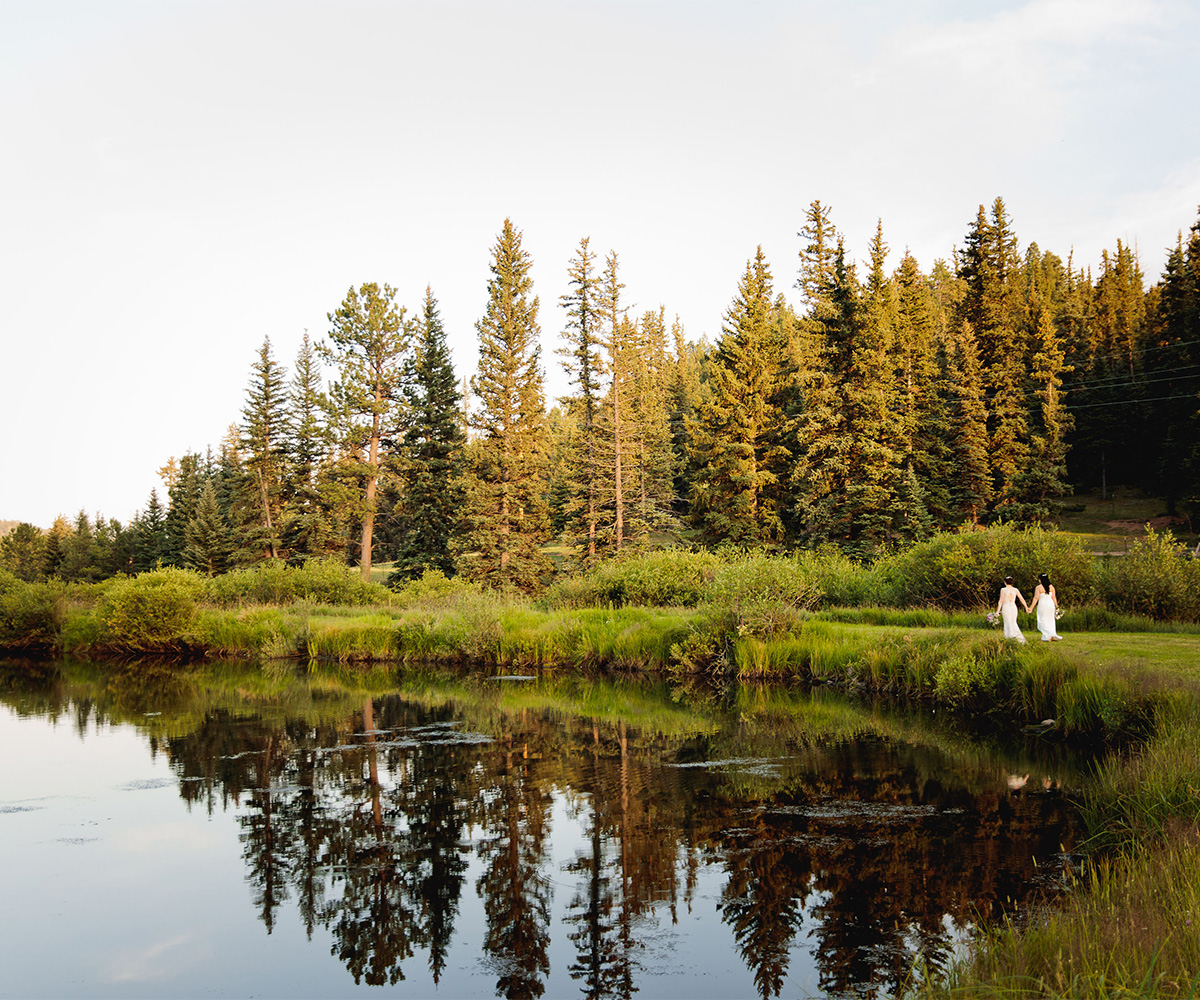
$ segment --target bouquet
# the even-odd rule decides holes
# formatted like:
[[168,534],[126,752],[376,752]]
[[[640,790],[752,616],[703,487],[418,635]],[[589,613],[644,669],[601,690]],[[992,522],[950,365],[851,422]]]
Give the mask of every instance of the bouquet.
[[985,616],[989,625],[995,627],[1001,622],[1001,614],[997,611],[991,611]]
[[1056,607],[1054,616],[1056,621],[1061,619],[1063,616],[1063,611],[1060,607]]

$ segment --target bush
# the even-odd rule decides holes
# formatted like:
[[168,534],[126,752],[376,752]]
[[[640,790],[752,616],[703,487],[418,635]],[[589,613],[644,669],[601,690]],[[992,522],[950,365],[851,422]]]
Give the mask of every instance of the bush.
[[108,585],[96,613],[100,628],[100,641],[111,646],[134,650],[155,650],[176,645],[188,638],[196,616],[196,605],[205,588],[205,580],[193,571],[166,568],[156,570],[131,578],[116,580]]
[[1133,541],[1127,555],[1109,558],[1105,564],[1101,582],[1104,604],[1117,611],[1148,616],[1154,619],[1171,621],[1200,619],[1200,562],[1187,558],[1187,548],[1175,540],[1171,532],[1157,533],[1148,528],[1145,537]]
[[336,606],[386,605],[392,603],[392,593],[381,584],[362,580],[360,573],[337,558],[309,559],[300,567],[287,566],[282,560],[263,560],[250,566],[208,580],[207,594],[210,600],[220,605],[255,604],[286,604],[304,600]]
[[10,648],[49,647],[57,643],[65,614],[65,605],[61,586],[50,583],[25,583],[8,571],[0,568],[0,646]]
[[395,601],[402,607],[442,602],[452,599],[459,595],[478,594],[482,589],[478,583],[468,581],[460,577],[447,578],[440,569],[426,569],[421,577],[407,581],[395,591]]
[[721,564],[721,558],[710,552],[692,552],[673,548],[619,557],[601,563],[581,576],[557,582],[546,595],[546,603],[552,607],[579,607],[613,605],[674,606],[694,606],[700,602],[706,585]]
[[711,583],[705,589],[702,610],[712,620],[721,622],[726,632],[763,638],[787,633],[797,627],[809,611],[820,602],[821,594],[811,575],[799,559],[747,555],[718,566]]
[[1013,576],[1019,589],[1031,597],[1038,573],[1047,572],[1055,585],[1062,603],[1085,604],[1093,601],[1097,583],[1095,558],[1078,539],[1038,527],[1019,529],[1000,524],[984,530],[967,528],[955,533],[942,533],[903,552],[882,558],[873,571],[880,576],[877,588],[890,591],[890,602],[902,606],[928,604],[965,610],[994,603],[1005,576]]

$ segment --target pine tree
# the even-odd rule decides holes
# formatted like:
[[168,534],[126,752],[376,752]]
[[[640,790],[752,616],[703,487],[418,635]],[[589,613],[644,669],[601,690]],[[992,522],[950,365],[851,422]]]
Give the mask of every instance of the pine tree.
[[21,580],[30,583],[43,579],[45,558],[45,543],[42,532],[35,526],[26,522],[18,524],[0,539],[0,565]]
[[168,508],[165,524],[165,537],[161,555],[165,564],[181,567],[185,565],[183,555],[187,543],[187,527],[195,515],[202,491],[201,460],[198,454],[189,451],[181,458],[175,468],[168,490]]
[[1146,426],[1159,429],[1157,433],[1146,435],[1147,442],[1157,442],[1150,478],[1167,500],[1168,512],[1174,514],[1179,503],[1194,521],[1200,517],[1200,411],[1197,390],[1200,378],[1200,219],[1190,229],[1186,243],[1182,232],[1168,258],[1156,301],[1148,312],[1153,321],[1153,369],[1157,380],[1152,395],[1159,398],[1147,406]]
[[[915,259],[907,251],[896,274],[897,296],[895,356],[898,395],[900,399],[902,461],[906,476],[905,495],[911,497],[916,491],[906,482],[909,474],[923,492],[930,523],[945,527],[953,523],[950,495],[953,488],[952,459],[948,409],[950,386],[948,377],[949,353],[938,320],[938,308],[930,284],[922,275]],[[921,524],[920,513],[913,511],[908,516]]]
[[237,562],[245,563],[264,558],[280,558],[282,546],[280,528],[288,457],[288,443],[291,431],[288,425],[286,371],[273,359],[269,337],[265,338],[253,366],[241,423],[242,467],[246,475],[239,485],[244,495],[238,499],[246,520],[239,526]]
[[960,314],[961,321],[970,323],[978,344],[988,392],[989,450],[993,484],[993,503],[997,510],[1016,501],[1016,480],[1024,471],[1028,458],[1028,392],[1025,380],[1025,363],[1017,324],[1019,305],[1013,291],[1013,276],[1018,272],[1017,241],[1011,229],[1003,198],[994,200],[990,218],[982,205],[968,234],[964,251],[960,258],[959,275],[967,287]]
[[808,545],[831,541],[850,547],[855,546],[853,513],[842,502],[853,471],[852,439],[849,432],[849,409],[847,391],[851,374],[859,305],[858,284],[852,268],[846,264],[843,242],[839,240],[830,284],[821,289],[801,322],[813,352],[814,366],[803,374],[804,409],[797,421],[797,451],[792,473],[798,534]]
[[1066,472],[1067,435],[1073,426],[1073,418],[1066,410],[1062,396],[1063,375],[1073,369],[1065,363],[1065,357],[1049,307],[1043,305],[1040,311],[1031,379],[1040,403],[1040,427],[1031,437],[1031,459],[1028,469],[1017,481],[1018,497],[1029,508],[1025,516],[1030,519],[1038,519],[1048,516],[1047,499],[1067,493]]
[[182,555],[184,566],[212,576],[224,572],[229,558],[230,544],[228,527],[218,508],[216,493],[212,481],[206,478],[201,489],[195,512],[186,529],[186,543]]
[[[892,540],[896,512],[901,506],[899,500],[903,446],[902,404],[896,385],[896,373],[892,359],[895,320],[892,288],[885,272],[887,250],[880,222],[870,245],[870,266],[855,329],[850,374],[843,387],[847,408],[850,471],[845,499],[853,521],[856,546],[866,552],[877,549]],[[922,510],[908,510],[904,519],[909,523],[923,523],[928,515]],[[910,490],[907,495],[909,504],[916,501],[917,494]]]
[[604,533],[606,544],[614,552],[620,552],[625,542],[626,494],[626,462],[630,448],[628,437],[628,408],[632,389],[631,370],[636,361],[633,355],[633,327],[626,316],[621,297],[625,284],[619,280],[619,259],[615,252],[609,251],[600,282],[600,310],[603,317],[603,332],[601,336],[609,376],[608,391],[603,401],[599,423],[604,481],[605,501],[610,508]]
[[63,580],[80,582],[97,580],[101,574],[96,562],[94,549],[95,537],[92,523],[85,511],[81,510],[77,515],[72,532],[63,540],[61,548],[62,558],[58,568],[58,574]]
[[831,209],[814,199],[806,212],[805,225],[797,235],[807,242],[800,253],[800,265],[796,288],[801,292],[803,301],[812,309],[827,298],[828,291],[835,286],[838,249],[840,238],[831,221]]
[[968,321],[964,321],[955,339],[950,381],[952,388],[949,420],[953,445],[953,464],[955,488],[951,492],[952,502],[961,516],[975,523],[985,516],[992,497],[992,486],[988,450],[987,414],[983,372],[973,329]]
[[583,547],[583,564],[590,565],[597,558],[597,537],[605,471],[602,463],[598,422],[606,370],[601,352],[603,315],[601,309],[599,279],[594,272],[595,259],[586,237],[581,239],[577,255],[571,260],[568,272],[569,292],[560,297],[560,303],[567,312],[567,321],[563,336],[567,346],[559,349],[569,381],[576,391],[575,395],[562,401],[570,411],[575,430],[566,452],[563,479],[565,528],[578,546]]
[[787,366],[786,347],[773,323],[774,307],[771,273],[760,246],[739,282],[737,295],[726,314],[722,338],[717,347],[710,370],[711,400],[694,423],[693,457],[702,471],[693,485],[693,513],[709,541],[728,540],[743,546],[781,542],[783,535],[783,480],[790,455],[782,443],[784,420],[778,400]]
[[306,330],[296,360],[288,393],[288,426],[290,430],[290,461],[286,470],[286,504],[281,517],[280,530],[289,563],[300,565],[308,558],[329,555],[340,549],[326,500],[319,486],[319,480],[329,461],[332,447],[332,438],[327,419],[329,403],[323,391],[322,380],[314,347]]
[[164,558],[166,539],[166,513],[158,497],[157,489],[152,489],[146,508],[135,520],[134,527],[136,538],[134,549],[133,566],[134,572],[141,572],[155,568],[160,559]]
[[674,348],[668,384],[669,417],[673,462],[676,471],[673,484],[673,512],[677,519],[689,512],[693,486],[701,470],[693,455],[698,453],[693,435],[695,415],[706,409],[711,390],[703,375],[707,362],[708,351],[706,345],[687,341],[682,324],[676,316],[671,329],[671,338]]
[[65,554],[65,547],[72,533],[72,527],[63,515],[58,515],[45,535],[43,553],[43,575],[47,577],[58,577]]
[[395,566],[389,584],[417,577],[427,568],[437,569],[448,575],[454,572],[454,559],[449,546],[462,500],[459,463],[465,437],[460,426],[461,399],[436,300],[427,286],[422,316],[417,326],[416,350],[405,389],[408,421],[403,438],[406,483],[395,536]]
[[647,542],[651,532],[676,532],[681,525],[674,513],[674,479],[678,464],[672,447],[670,412],[670,385],[672,374],[666,346],[665,308],[657,311],[646,311],[636,329],[636,342],[633,356],[637,359],[631,375],[630,417],[633,426],[630,477],[632,491],[628,520],[629,536],[640,542]]
[[365,282],[357,291],[352,286],[337,311],[329,314],[331,345],[322,345],[319,352],[339,369],[339,381],[335,388],[345,420],[343,436],[366,450],[359,454],[359,473],[363,482],[360,564],[364,581],[370,579],[377,489],[382,465],[381,442],[392,433],[398,422],[396,412],[404,382],[404,358],[410,347],[412,324],[406,317],[404,308],[395,306],[395,288]]
[[513,586],[532,591],[552,566],[538,547],[548,536],[549,521],[546,494],[546,453],[543,387],[539,348],[538,299],[532,295],[531,260],[522,246],[520,233],[507,218],[493,250],[486,313],[476,326],[479,337],[479,368],[470,385],[478,405],[471,415],[471,426],[481,433],[470,453],[470,470],[465,480],[464,529],[454,541],[459,571],[468,578],[482,580],[495,587]]

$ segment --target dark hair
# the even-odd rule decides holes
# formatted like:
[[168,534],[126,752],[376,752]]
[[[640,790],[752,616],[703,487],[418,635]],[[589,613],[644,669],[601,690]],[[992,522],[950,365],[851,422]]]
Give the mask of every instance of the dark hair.
[[1051,584],[1047,573],[1041,573],[1038,578],[1039,582],[1048,594]]
[[1013,585],[1014,581],[1012,576],[1006,576],[1004,579],[1004,583],[1009,586]]

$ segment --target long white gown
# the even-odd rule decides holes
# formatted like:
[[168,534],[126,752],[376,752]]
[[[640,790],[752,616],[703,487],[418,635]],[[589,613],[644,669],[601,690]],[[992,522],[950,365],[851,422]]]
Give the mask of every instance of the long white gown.
[[1013,639],[1025,644],[1026,640],[1017,623],[1018,611],[1015,601],[1011,601],[1002,605],[1001,610],[1001,616],[1003,624],[1004,639]]
[[1055,613],[1055,602],[1049,593],[1042,593],[1038,598],[1036,605],[1036,614],[1037,626],[1041,634],[1042,641],[1049,642],[1058,637],[1057,632]]

